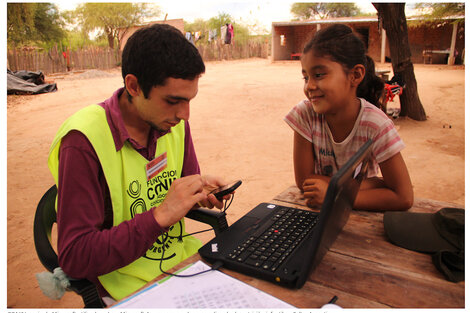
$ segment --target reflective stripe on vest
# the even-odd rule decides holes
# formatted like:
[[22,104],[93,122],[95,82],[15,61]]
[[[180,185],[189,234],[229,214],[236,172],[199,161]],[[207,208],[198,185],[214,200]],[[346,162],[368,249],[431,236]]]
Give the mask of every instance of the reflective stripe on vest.
[[[149,162],[131,147],[127,140],[120,151],[116,151],[112,134],[107,122],[105,111],[100,105],[91,105],[79,111],[65,121],[59,130],[52,144],[48,161],[49,167],[58,187],[58,157],[61,139],[71,130],[77,130],[83,133],[91,143],[101,163],[110,193],[113,209],[113,226],[117,225],[132,218],[136,215],[158,206],[162,203],[173,181],[181,176],[184,154],[184,147],[185,125],[183,120],[168,133],[158,139],[155,158],[166,152],[167,156],[167,167],[155,177],[147,181],[145,165]],[[114,299],[119,300],[140,288],[161,273],[159,267],[161,261],[163,270],[168,270],[186,258],[197,252],[201,244],[199,240],[191,236],[186,237],[181,241],[182,236],[186,235],[184,224],[183,220],[170,227],[170,231],[158,237],[154,243],[147,251],[144,256],[124,267],[110,273],[98,277],[104,287]],[[164,252],[162,261],[163,246]]]

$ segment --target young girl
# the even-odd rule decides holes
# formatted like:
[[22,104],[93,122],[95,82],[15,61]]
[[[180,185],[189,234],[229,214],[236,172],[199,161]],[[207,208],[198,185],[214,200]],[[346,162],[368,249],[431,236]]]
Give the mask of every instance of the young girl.
[[[368,139],[373,139],[372,161],[367,178],[363,182],[354,204],[355,209],[382,211],[389,210],[407,210],[413,205],[413,193],[411,181],[404,161],[400,152],[405,145],[398,135],[393,123],[382,111],[368,101],[377,101],[377,87],[383,89],[383,84],[378,83],[378,78],[372,69],[373,61],[365,55],[365,47],[363,43],[348,26],[339,24],[331,26],[316,33],[312,40],[305,45],[301,59],[302,73],[304,81],[304,92],[307,98],[295,106],[284,119],[294,129],[294,167],[296,183],[308,200],[307,204],[312,207],[318,207],[322,204],[330,178]],[[383,178],[378,178],[379,166]]]

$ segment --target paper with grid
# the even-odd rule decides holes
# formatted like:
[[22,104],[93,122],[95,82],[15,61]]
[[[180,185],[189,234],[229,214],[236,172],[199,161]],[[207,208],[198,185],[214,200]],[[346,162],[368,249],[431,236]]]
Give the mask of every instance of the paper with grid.
[[[198,309],[211,308],[295,308],[287,303],[219,271],[211,271],[192,277],[173,277],[161,283],[154,284],[115,306],[112,308],[194,308]],[[211,268],[200,260],[178,274],[186,275],[206,270]]]

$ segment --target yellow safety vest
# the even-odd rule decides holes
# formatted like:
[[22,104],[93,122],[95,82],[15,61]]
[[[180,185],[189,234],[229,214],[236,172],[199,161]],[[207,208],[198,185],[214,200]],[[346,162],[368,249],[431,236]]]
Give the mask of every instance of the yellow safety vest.
[[[65,121],[60,128],[51,146],[48,162],[49,168],[58,187],[59,152],[61,139],[71,130],[77,130],[83,133],[91,143],[100,161],[110,193],[113,210],[113,227],[123,222],[131,219],[136,215],[158,206],[162,203],[173,181],[181,176],[184,154],[184,147],[185,125],[183,120],[168,133],[158,139],[155,158],[166,152],[167,160],[167,167],[156,176],[147,181],[145,165],[149,162],[141,155],[126,141],[122,149],[116,152],[114,141],[106,118],[105,109],[98,105],[91,105],[80,110]],[[168,232],[158,237],[155,242],[144,255],[130,264],[112,272],[98,277],[102,285],[114,299],[119,300],[137,290],[160,274],[160,261],[165,272],[183,260],[197,252],[201,245],[199,240],[191,236],[186,237],[181,241],[182,236],[186,235],[184,224],[184,219],[169,228]],[[162,262],[163,244],[164,246],[164,258]]]

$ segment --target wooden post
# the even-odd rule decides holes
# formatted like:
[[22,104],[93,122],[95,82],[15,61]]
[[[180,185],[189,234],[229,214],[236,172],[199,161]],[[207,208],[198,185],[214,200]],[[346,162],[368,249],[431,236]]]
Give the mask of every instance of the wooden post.
[[448,65],[454,65],[455,63],[455,50],[457,31],[458,27],[458,23],[456,21],[453,25],[453,29],[451,41],[450,51],[448,59]]
[[386,44],[387,37],[385,29],[382,27],[381,26],[382,34],[381,51],[381,63],[385,63]]

